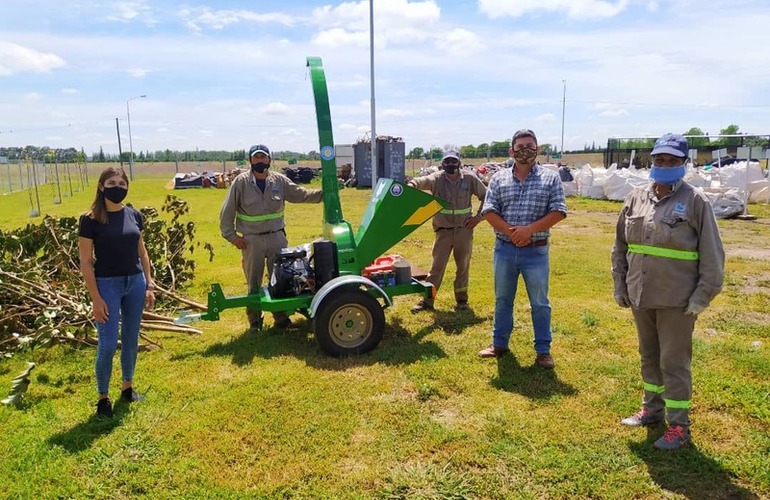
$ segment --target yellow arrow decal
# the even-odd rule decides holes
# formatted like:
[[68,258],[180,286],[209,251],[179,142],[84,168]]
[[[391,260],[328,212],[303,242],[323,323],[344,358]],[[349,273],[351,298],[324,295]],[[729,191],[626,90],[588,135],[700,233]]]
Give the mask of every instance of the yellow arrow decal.
[[419,208],[404,222],[402,226],[406,226],[410,225],[419,226],[439,212],[443,208],[436,200],[432,200],[429,204]]

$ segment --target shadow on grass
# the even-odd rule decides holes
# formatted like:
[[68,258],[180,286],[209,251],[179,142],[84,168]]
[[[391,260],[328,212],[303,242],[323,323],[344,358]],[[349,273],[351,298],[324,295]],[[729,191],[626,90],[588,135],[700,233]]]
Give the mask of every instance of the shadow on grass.
[[312,322],[305,318],[292,317],[293,326],[285,330],[273,328],[272,326],[265,327],[262,332],[248,330],[226,342],[214,344],[203,352],[203,356],[231,357],[233,364],[240,366],[248,365],[257,357],[265,359],[281,356],[291,356],[304,360],[310,366],[330,370],[344,370],[351,367],[381,363],[396,365],[412,363],[420,359],[446,357],[444,352],[435,342],[426,342],[422,339],[436,328],[421,329],[417,334],[412,334],[402,326],[401,320],[395,317],[386,322],[382,341],[373,351],[359,355],[337,358],[324,354],[317,345],[312,330]]
[[758,495],[735,483],[732,472],[724,468],[715,460],[704,455],[692,442],[679,450],[669,451],[658,450],[653,447],[653,442],[663,434],[663,427],[647,429],[647,439],[643,442],[629,442],[629,449],[647,464],[650,479],[663,489],[690,499],[759,499]]
[[473,310],[469,309],[464,311],[452,311],[436,310],[433,314],[433,326],[428,327],[430,332],[436,327],[440,327],[447,335],[457,335],[462,334],[465,329],[483,323],[486,319],[477,316]]
[[533,400],[547,400],[555,396],[575,395],[578,390],[570,384],[558,380],[557,369],[545,369],[536,365],[522,366],[513,354],[509,353],[497,359],[498,371],[497,377],[492,378],[491,383],[494,387],[505,391],[518,393]]
[[119,399],[113,406],[113,418],[105,418],[97,417],[95,412],[84,422],[77,424],[70,429],[50,437],[47,441],[50,446],[59,446],[71,453],[77,453],[90,447],[97,438],[110,434],[113,430],[119,426],[129,410],[128,403],[124,402]]

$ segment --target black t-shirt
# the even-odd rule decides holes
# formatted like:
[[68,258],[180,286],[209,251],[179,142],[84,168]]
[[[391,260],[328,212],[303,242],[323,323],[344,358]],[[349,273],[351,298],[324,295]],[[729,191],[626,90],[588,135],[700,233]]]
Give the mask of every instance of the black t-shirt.
[[144,228],[144,218],[142,214],[133,208],[126,206],[121,210],[114,212],[108,212],[108,224],[102,224],[86,215],[80,216],[79,236],[93,240],[95,259],[95,277],[127,276],[143,272],[138,253],[139,238]]

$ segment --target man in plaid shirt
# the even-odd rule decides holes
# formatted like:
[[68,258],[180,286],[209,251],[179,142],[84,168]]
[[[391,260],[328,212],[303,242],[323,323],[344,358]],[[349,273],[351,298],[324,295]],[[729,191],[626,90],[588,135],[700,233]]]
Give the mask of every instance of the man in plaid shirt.
[[510,152],[515,162],[513,168],[497,171],[490,181],[481,214],[494,229],[496,239],[493,258],[495,295],[495,312],[492,344],[478,353],[481,358],[497,358],[509,352],[509,341],[513,328],[513,305],[517,289],[519,274],[523,276],[531,307],[536,364],[544,368],[554,368],[554,362],[550,353],[551,337],[551,308],[548,296],[549,268],[549,249],[548,240],[551,227],[566,217],[567,209],[562,184],[558,174],[535,163],[539,149],[535,133],[528,129],[521,129],[513,135]]

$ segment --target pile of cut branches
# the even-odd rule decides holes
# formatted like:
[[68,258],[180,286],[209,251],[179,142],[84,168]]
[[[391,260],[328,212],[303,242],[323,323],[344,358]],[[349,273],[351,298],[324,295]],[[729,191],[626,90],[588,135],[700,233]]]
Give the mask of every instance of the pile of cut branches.
[[[91,301],[79,270],[78,245],[78,218],[46,216],[41,223],[7,232],[0,230],[0,356],[9,357],[16,350],[65,342],[87,345],[97,345]],[[172,195],[168,195],[161,210],[170,214],[170,220],[162,220],[156,208],[148,207],[140,210],[145,216],[144,239],[153,268],[157,299],[155,311],[144,313],[142,320],[142,349],[158,348],[158,344],[147,337],[147,330],[161,330],[191,333],[201,333],[196,329],[174,325],[171,315],[181,309],[193,309],[206,310],[205,306],[186,299],[178,291],[194,278],[195,264],[191,254],[202,244],[195,242],[195,222],[180,222],[180,217],[189,211],[188,203]],[[209,260],[213,260],[213,247],[207,243],[202,246],[209,252]]]

